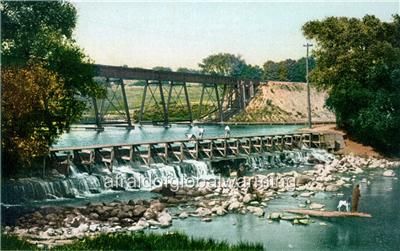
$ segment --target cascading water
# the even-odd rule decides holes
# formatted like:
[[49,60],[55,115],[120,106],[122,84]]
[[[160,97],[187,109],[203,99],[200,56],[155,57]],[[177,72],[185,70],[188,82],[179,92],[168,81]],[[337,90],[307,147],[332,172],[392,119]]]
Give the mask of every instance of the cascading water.
[[119,165],[115,166],[113,172],[111,172],[103,166],[95,166],[91,175],[85,172],[80,172],[78,168],[74,166],[70,166],[70,173],[69,178],[59,174],[44,178],[33,177],[6,181],[3,187],[3,203],[10,204],[39,200],[82,197],[114,190],[129,190],[136,189],[151,190],[159,181],[163,184],[169,180],[181,180],[189,177],[200,178],[204,179],[211,176],[212,172],[207,163],[193,160],[189,160],[181,163],[172,164],[168,165],[164,164],[155,164],[148,167],[134,168],[129,165]]
[[[12,204],[40,200],[49,200],[61,198],[68,198],[85,197],[100,193],[109,192],[113,190],[150,190],[158,185],[173,182],[180,182],[185,179],[189,178],[202,179],[209,179],[214,177],[210,164],[202,161],[190,160],[186,160],[181,163],[163,164],[154,164],[149,167],[134,168],[129,165],[115,165],[112,173],[105,166],[97,166],[93,168],[92,174],[82,172],[75,166],[70,166],[70,174],[68,178],[58,174],[45,178],[32,177],[6,181],[3,187],[3,203]],[[246,161],[250,167],[250,171],[267,170],[273,168],[296,168],[307,167],[311,157],[314,161],[327,162],[334,157],[325,151],[316,149],[303,149],[298,151],[290,151],[274,152],[256,156],[248,156]]]

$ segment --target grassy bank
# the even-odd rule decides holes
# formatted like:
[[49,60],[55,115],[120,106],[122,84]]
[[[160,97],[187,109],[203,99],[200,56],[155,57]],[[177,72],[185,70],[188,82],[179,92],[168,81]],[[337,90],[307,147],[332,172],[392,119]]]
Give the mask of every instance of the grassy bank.
[[[87,238],[73,242],[75,243],[55,247],[51,250],[132,250],[263,250],[263,246],[260,244],[244,243],[242,242],[235,245],[229,244],[226,242],[217,241],[212,239],[195,239],[180,233],[154,234],[154,233],[140,233],[128,234],[129,233],[110,234],[104,234],[91,238]],[[22,240],[15,236],[2,235],[1,250],[31,250],[38,249],[36,245],[31,244],[26,241]]]

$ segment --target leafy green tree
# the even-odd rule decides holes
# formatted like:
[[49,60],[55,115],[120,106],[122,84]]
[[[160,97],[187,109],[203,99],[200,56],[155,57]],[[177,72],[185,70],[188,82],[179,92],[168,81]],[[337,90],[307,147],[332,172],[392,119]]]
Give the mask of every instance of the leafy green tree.
[[264,62],[263,69],[264,73],[263,75],[263,79],[267,81],[279,81],[279,64],[270,60],[265,63]]
[[186,73],[200,73],[200,72],[199,70],[191,69],[183,67],[181,67],[177,69],[177,72]]
[[[280,81],[301,82],[305,82],[306,70],[306,61],[304,56],[298,60],[288,59],[279,62],[267,61],[263,66],[264,73],[262,78],[267,81]],[[309,59],[309,68],[311,72],[315,66],[315,60],[312,56]]]
[[[0,6],[2,18],[1,26],[2,74],[12,71],[14,76],[21,80],[20,85],[24,84],[23,72],[28,71],[35,76],[35,82],[31,85],[41,89],[47,82],[39,77],[47,78],[54,75],[63,84],[57,86],[63,94],[62,99],[52,104],[57,107],[57,116],[52,116],[50,112],[43,112],[38,115],[35,110],[27,110],[25,117],[16,117],[17,121],[14,123],[25,124],[34,128],[27,129],[25,133],[21,130],[14,131],[14,133],[20,133],[18,137],[6,134],[13,131],[8,127],[15,125],[8,123],[2,123],[3,140],[2,143],[4,156],[3,161],[12,159],[7,149],[14,149],[19,142],[11,140],[5,141],[4,139],[9,138],[24,140],[31,138],[42,139],[41,145],[45,144],[47,148],[41,147],[32,157],[47,154],[47,149],[63,131],[68,130],[70,125],[80,117],[86,106],[81,98],[104,95],[104,90],[93,81],[94,70],[90,60],[76,44],[72,37],[77,17],[76,9],[72,4],[64,1],[1,1]],[[30,100],[29,93],[20,91],[20,96],[14,97],[23,100]],[[13,79],[3,79],[2,84],[4,88],[15,84],[10,82]],[[12,113],[16,106],[8,106],[2,108]],[[8,160],[7,168],[18,165]],[[5,92],[2,98],[12,98],[4,96],[11,92]]]
[[236,56],[232,54],[226,53],[220,53],[211,55],[203,59],[199,66],[202,70],[203,73],[234,77],[253,79],[260,79],[262,74],[261,69],[257,66],[253,66],[246,64],[245,60],[242,59],[240,55]]
[[158,66],[154,67],[153,66],[152,70],[159,71],[165,71],[172,72],[172,69],[168,67]]
[[370,144],[384,151],[400,152],[400,59],[400,15],[395,15],[392,22],[383,22],[374,16],[367,15],[361,19],[340,17],[330,17],[320,21],[313,21],[306,23],[303,27],[303,31],[306,37],[317,41],[317,47],[314,54],[318,63],[312,74],[312,81],[320,88],[328,89],[329,93],[327,104],[336,114],[338,126],[345,129],[354,137],[363,143]]

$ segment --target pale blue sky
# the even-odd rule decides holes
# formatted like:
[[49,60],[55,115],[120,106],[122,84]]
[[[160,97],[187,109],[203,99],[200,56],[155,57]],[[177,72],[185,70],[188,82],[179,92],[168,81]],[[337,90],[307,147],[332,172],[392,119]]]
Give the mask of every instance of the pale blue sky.
[[305,50],[302,46],[305,40],[301,31],[302,25],[309,20],[321,19],[328,16],[342,16],[361,17],[367,14],[373,14],[385,21],[391,20],[391,15],[399,12],[399,1],[361,2],[329,2],[325,1],[309,2],[294,1],[288,2],[269,1],[255,2],[225,2],[221,3],[209,2],[132,2],[128,1],[118,2],[84,2],[80,1],[74,3],[78,10],[78,21],[75,37],[78,43],[96,63],[114,65],[121,65],[126,64],[132,67],[151,68],[155,66],[167,66],[175,69],[179,67],[198,68],[198,63],[208,55],[220,52],[227,52],[241,55],[247,63],[261,65],[268,60],[280,60],[288,58],[300,58],[305,54]]

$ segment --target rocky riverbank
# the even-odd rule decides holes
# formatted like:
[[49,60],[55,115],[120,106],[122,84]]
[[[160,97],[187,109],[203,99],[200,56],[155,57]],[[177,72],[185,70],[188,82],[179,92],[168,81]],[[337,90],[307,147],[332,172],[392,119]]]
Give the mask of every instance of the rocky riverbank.
[[229,213],[253,214],[259,217],[265,217],[267,221],[280,220],[287,220],[295,224],[310,224],[310,219],[306,216],[296,216],[280,212],[275,212],[268,210],[268,202],[279,197],[284,193],[289,193],[294,197],[304,197],[304,204],[299,204],[297,207],[323,210],[325,205],[313,202],[313,194],[321,191],[330,192],[340,195],[340,189],[345,186],[351,188],[358,175],[369,169],[383,169],[383,176],[392,177],[396,174],[390,169],[399,166],[400,162],[392,162],[384,159],[366,158],[351,156],[336,156],[332,155],[324,162],[310,156],[307,162],[314,165],[312,169],[301,172],[294,171],[279,173],[275,172],[265,175],[257,174],[250,176],[246,175],[242,186],[234,182],[235,178],[228,179],[226,183],[211,181],[205,181],[194,188],[182,188],[176,191],[166,187],[158,190],[162,195],[159,199],[130,201],[116,201],[108,203],[89,204],[83,207],[51,207],[43,208],[19,218],[15,226],[5,226],[4,233],[17,235],[25,238],[41,247],[67,243],[77,238],[95,235],[99,233],[128,232],[157,228],[168,228],[175,219],[184,219],[190,217],[196,217],[205,222],[212,221],[214,217],[222,216]]

